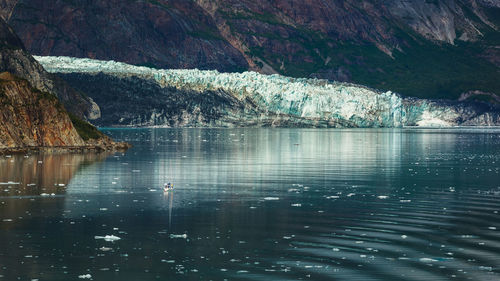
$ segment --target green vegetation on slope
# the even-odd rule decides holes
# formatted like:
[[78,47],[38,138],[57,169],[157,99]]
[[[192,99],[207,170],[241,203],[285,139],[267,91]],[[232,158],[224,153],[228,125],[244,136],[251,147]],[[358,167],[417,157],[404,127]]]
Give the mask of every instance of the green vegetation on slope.
[[[252,55],[262,58],[276,70],[280,70],[280,58],[284,67],[281,72],[285,75],[296,77],[307,77],[312,73],[316,73],[328,69],[343,67],[351,73],[353,82],[384,90],[390,90],[411,96],[426,98],[448,98],[455,99],[463,92],[471,90],[480,90],[488,92],[494,92],[500,90],[500,72],[495,66],[475,56],[473,51],[481,47],[468,43],[461,43],[469,45],[466,49],[460,46],[442,45],[437,45],[427,42],[423,43],[414,41],[401,51],[394,51],[393,58],[383,53],[374,45],[365,45],[346,42],[329,43],[335,47],[330,47],[327,40],[323,39],[319,36],[309,37],[304,36],[292,39],[303,48],[296,54],[310,59],[310,62],[305,62],[301,64],[289,60],[284,56],[279,57],[274,54],[268,53],[264,48],[251,48]],[[325,60],[328,56],[331,60],[325,66]]]
[[95,127],[87,122],[82,120],[75,115],[71,113],[67,112],[75,128],[84,141],[86,141],[90,139],[98,139],[103,137],[103,134]]
[[[407,44],[402,46],[400,50],[393,50],[392,57],[384,53],[373,44],[342,41],[336,41],[323,34],[300,27],[287,26],[290,33],[290,37],[284,38],[275,33],[261,34],[241,33],[237,27],[239,19],[250,19],[273,25],[284,25],[273,17],[249,12],[244,14],[224,15],[232,32],[246,36],[256,36],[260,42],[270,42],[266,45],[251,45],[247,54],[252,57],[262,59],[281,74],[294,77],[308,77],[316,73],[323,73],[340,69],[346,69],[353,82],[382,90],[391,90],[409,96],[424,98],[444,98],[455,99],[459,97],[461,93],[473,90],[479,90],[487,92],[498,92],[500,88],[500,70],[494,65],[484,59],[477,56],[483,52],[486,45],[498,45],[500,39],[497,31],[490,30],[479,43],[470,43],[459,41],[455,45],[435,43],[425,39],[411,30],[395,26],[395,31],[400,40]],[[294,53],[278,54],[266,46],[293,46]]]

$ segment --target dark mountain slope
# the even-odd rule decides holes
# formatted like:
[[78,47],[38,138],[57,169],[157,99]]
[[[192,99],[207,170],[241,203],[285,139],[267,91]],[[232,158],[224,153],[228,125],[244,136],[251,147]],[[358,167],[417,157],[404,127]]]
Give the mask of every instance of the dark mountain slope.
[[190,1],[178,0],[110,1],[98,0],[84,1],[0,0],[1,13],[20,35],[28,50],[38,55],[61,55],[122,61],[128,63],[166,68],[196,68],[229,71],[249,69],[267,73],[279,73],[296,77],[316,77],[359,83],[382,89],[389,89],[413,96],[458,98],[462,93],[474,90],[498,93],[500,88],[499,74],[500,48],[500,6],[496,1],[482,0],[321,0],[202,0]]
[[31,0],[29,1],[4,1],[4,10],[8,11],[7,2],[12,7],[9,22],[19,34],[30,51],[37,55],[61,55],[102,59],[112,59],[140,65],[145,65],[169,68],[191,68],[216,69],[228,71],[245,69],[247,65],[242,55],[221,37],[212,19],[195,2],[182,0],[172,1],[133,1],[111,0],[76,1],[55,1]]

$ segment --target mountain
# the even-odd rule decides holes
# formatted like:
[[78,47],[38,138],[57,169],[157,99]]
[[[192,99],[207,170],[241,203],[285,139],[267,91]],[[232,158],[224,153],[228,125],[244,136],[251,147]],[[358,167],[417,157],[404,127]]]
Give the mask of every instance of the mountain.
[[[69,102],[73,106],[81,106],[86,105],[89,99],[79,94],[59,78],[51,80],[55,76],[46,72],[43,68],[24,48],[21,41],[4,21],[0,18],[0,152],[51,147],[62,147],[108,149],[122,147],[127,145],[115,143],[101,133],[97,129],[74,114],[68,114],[65,107],[54,93],[58,93],[61,99]],[[77,113],[85,114],[85,109],[78,109]]]
[[96,0],[84,1],[0,0],[1,15],[13,26],[30,52],[39,55],[66,56],[118,61],[158,68],[188,68],[211,69],[227,72],[253,70],[267,74],[277,73],[293,77],[314,77],[363,84],[377,89],[390,90],[406,95],[429,98],[464,98],[496,102],[500,93],[500,5],[498,1],[486,0],[285,0],[132,0],[128,1],[110,0]]
[[389,91],[381,92],[359,85],[316,79],[294,78],[278,75],[265,75],[254,72],[232,73],[222,73],[212,70],[162,70],[145,67],[140,67],[118,62],[65,57],[37,57],[36,58],[49,72],[58,74],[74,87],[90,94],[102,107],[102,116],[94,122],[104,126],[151,126],[174,127],[239,127],[244,126],[263,127],[379,127],[426,126],[483,126],[500,125],[500,109],[496,106],[475,102],[457,102],[407,98]]

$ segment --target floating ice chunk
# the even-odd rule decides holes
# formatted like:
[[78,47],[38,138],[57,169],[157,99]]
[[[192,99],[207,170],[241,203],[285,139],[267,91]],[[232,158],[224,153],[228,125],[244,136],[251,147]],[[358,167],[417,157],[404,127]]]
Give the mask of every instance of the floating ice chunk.
[[383,195],[381,195],[376,197],[379,199],[386,199],[390,196]]
[[112,235],[106,235],[104,236],[96,236],[93,238],[98,239],[102,239],[108,242],[111,242],[116,241],[121,239],[122,238]]
[[48,196],[50,195],[46,193],[42,193],[39,195],[44,196]]
[[18,185],[21,183],[19,182],[15,182],[9,181],[7,182],[0,182],[0,185]]
[[91,274],[85,274],[83,275],[79,275],[78,278],[83,279],[91,279],[92,278]]
[[98,249],[101,251],[105,251],[104,252],[112,250],[112,248],[106,247],[102,247]]
[[296,207],[300,207],[303,205],[299,203],[295,203],[297,204],[291,204],[291,206]]
[[438,260],[430,258],[420,258],[419,261],[422,262],[437,262]]
[[279,200],[279,197],[265,197],[264,200],[272,201],[275,200]]
[[185,239],[187,238],[187,234],[170,234],[170,238],[181,238]]
[[327,196],[326,199],[337,199],[341,197],[338,196]]
[[405,239],[409,236],[405,235],[401,235],[402,240],[403,239]]

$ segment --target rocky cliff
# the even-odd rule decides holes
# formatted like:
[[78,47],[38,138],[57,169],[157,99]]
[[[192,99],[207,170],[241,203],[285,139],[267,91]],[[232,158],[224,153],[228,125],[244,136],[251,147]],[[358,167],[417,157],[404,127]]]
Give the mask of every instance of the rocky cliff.
[[391,92],[381,92],[355,84],[340,83],[317,79],[299,79],[277,75],[263,75],[255,72],[233,73],[221,73],[217,71],[187,70],[161,70],[115,62],[63,57],[35,57],[50,72],[60,75],[73,86],[92,95],[102,108],[102,117],[95,120],[98,124],[108,126],[132,126],[195,127],[215,126],[220,127],[247,126],[300,127],[391,127],[414,126],[455,126],[460,125],[483,126],[500,125],[500,108],[486,103],[460,102],[406,98]]
[[126,148],[128,144],[116,143],[101,133],[93,126],[68,113],[54,94],[43,92],[35,88],[26,80],[17,77],[8,72],[1,72],[0,77],[0,154],[9,151],[23,151],[27,149],[37,150],[43,148],[62,149],[69,148],[75,150],[106,150]]
[[29,50],[35,54],[95,58],[163,68],[185,68],[216,69],[220,71],[253,70],[270,74],[275,73],[295,77],[313,77],[358,83],[381,89],[392,90],[417,97],[448,98],[457,99],[462,93],[476,90],[499,94],[500,43],[499,39],[500,5],[490,0],[437,0],[433,1],[413,0],[331,0],[321,1],[299,0],[186,0],[136,0],[132,1],[106,0],[78,1],[0,0],[0,14],[14,27]]
[[81,118],[93,120],[98,117],[100,113],[99,107],[89,97],[82,93],[76,91],[70,87],[62,80],[58,77],[47,72],[43,68],[29,53],[24,47],[22,42],[15,34],[13,30],[0,18],[0,70],[9,72],[17,77],[25,79],[34,87],[41,91],[53,93],[57,96],[68,110]]
[[34,88],[25,80],[20,79],[7,72],[0,73],[0,148],[27,147],[74,146],[83,146],[84,142],[74,127],[70,119],[65,110],[54,95],[40,91]]
[[61,99],[70,102],[72,106],[80,106],[76,112],[83,115],[85,110],[82,106],[90,99],[80,95],[62,80],[52,80],[53,74],[46,72],[43,68],[23,47],[21,42],[8,25],[0,19],[0,152],[16,150],[60,147],[87,148],[105,149],[123,146],[115,143],[101,133],[94,127],[74,114],[68,114],[64,106],[54,93],[58,93]]

